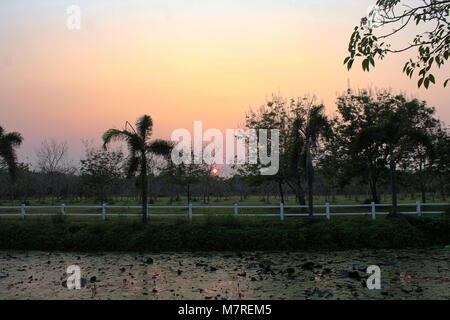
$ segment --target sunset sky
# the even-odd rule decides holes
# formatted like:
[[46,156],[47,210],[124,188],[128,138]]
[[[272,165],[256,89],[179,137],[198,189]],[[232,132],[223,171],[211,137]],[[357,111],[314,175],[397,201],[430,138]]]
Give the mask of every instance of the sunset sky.
[[[408,55],[392,56],[378,63],[374,71],[363,73],[359,64],[349,73],[343,65],[349,38],[354,27],[374,0],[315,0],[311,1],[289,0],[108,0],[11,0],[0,2],[0,125],[9,131],[21,131],[25,140],[19,152],[21,160],[35,161],[35,151],[42,140],[54,138],[69,143],[70,158],[76,161],[84,154],[81,139],[93,139],[100,144],[102,132],[111,127],[122,128],[126,120],[132,122],[144,113],[153,116],[155,137],[169,139],[172,131],[178,128],[193,129],[193,120],[202,120],[204,128],[235,128],[242,124],[249,107],[259,107],[273,92],[292,97],[313,93],[326,104],[330,116],[335,109],[336,96],[348,87],[348,78],[352,87],[390,87],[427,101],[438,110],[438,117],[450,124],[450,88],[442,89],[442,79],[448,74],[449,66],[436,75],[439,83],[430,90],[417,89],[417,79],[410,80],[401,72]],[[73,3],[81,8],[81,30],[69,31],[66,26],[66,8]]]

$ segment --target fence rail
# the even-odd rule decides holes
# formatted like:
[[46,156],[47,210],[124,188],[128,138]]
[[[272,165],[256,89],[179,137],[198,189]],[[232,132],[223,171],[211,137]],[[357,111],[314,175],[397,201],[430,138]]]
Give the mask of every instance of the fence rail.
[[[220,205],[216,206],[206,205],[203,206],[190,204],[182,206],[158,206],[148,205],[147,214],[148,217],[181,217],[186,216],[190,218],[206,216],[209,214],[197,213],[193,213],[195,209],[233,209],[235,217],[243,216],[248,217],[278,217],[283,220],[287,217],[304,217],[309,215],[306,213],[285,213],[285,209],[296,209],[309,208],[305,205],[285,205],[282,203],[278,205],[256,206],[258,205],[240,205],[236,203],[233,205]],[[52,216],[60,214],[66,216],[101,217],[104,221],[108,217],[114,217],[123,216],[134,217],[141,216],[141,214],[123,213],[108,213],[107,209],[141,209],[141,206],[120,206],[103,204],[94,206],[68,205],[63,204],[59,206],[27,206],[23,204],[20,206],[0,206],[0,211],[13,209],[20,210],[20,213],[0,213],[0,217],[12,217],[17,216],[23,219],[27,216],[33,217],[38,216]],[[333,216],[371,215],[374,221],[377,215],[386,215],[390,212],[380,211],[376,211],[377,207],[384,208],[393,206],[390,204],[376,204],[372,202],[371,204],[339,205],[331,205],[327,203],[323,205],[314,205],[314,208],[324,208],[325,212],[314,213],[314,216],[323,216],[329,219]],[[415,211],[404,211],[399,213],[403,214],[416,215],[420,216],[430,214],[441,214],[445,211],[423,211],[423,207],[430,206],[449,206],[449,203],[427,203],[415,202],[417,203],[398,204],[399,207],[414,207]],[[240,214],[238,209],[277,209],[280,213],[258,213]],[[334,208],[370,208],[370,211],[364,212],[330,212]],[[66,209],[101,209],[101,213],[67,213]],[[187,209],[186,213],[149,213],[156,209]],[[59,209],[61,213],[27,213],[27,209]]]

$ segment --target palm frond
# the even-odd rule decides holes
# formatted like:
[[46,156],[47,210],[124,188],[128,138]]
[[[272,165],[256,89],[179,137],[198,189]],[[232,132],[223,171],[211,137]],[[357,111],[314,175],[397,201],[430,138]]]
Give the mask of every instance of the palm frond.
[[167,156],[171,153],[174,146],[173,142],[160,139],[156,139],[150,143],[147,149],[150,152],[157,155]]
[[1,143],[0,144],[0,155],[4,160],[7,166],[12,182],[15,182],[17,177],[17,155],[15,150],[13,146],[3,142]]
[[23,138],[20,133],[16,132],[11,132],[7,134],[2,136],[1,139],[7,143],[11,144],[13,146],[18,146],[23,142]]
[[108,144],[114,141],[128,141],[132,135],[131,133],[125,130],[111,129],[109,129],[104,133],[102,137],[103,141],[103,148],[106,149]]
[[8,168],[12,181],[15,182],[17,173],[17,156],[15,147],[19,147],[23,140],[22,136],[17,132],[12,132],[5,134],[4,128],[0,127],[0,156],[5,162]]
[[142,115],[136,122],[136,126],[139,136],[145,140],[146,138],[150,137],[152,133],[153,123],[151,116],[147,115]]

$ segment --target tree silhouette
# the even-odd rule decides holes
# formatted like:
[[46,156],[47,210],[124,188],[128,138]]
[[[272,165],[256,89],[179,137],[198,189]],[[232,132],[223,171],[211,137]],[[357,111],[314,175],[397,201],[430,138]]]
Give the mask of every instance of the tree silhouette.
[[328,118],[324,113],[326,107],[322,104],[315,104],[315,99],[305,97],[300,105],[298,105],[296,112],[296,117],[293,124],[293,130],[301,136],[304,142],[304,152],[306,156],[306,174],[308,185],[308,205],[309,215],[313,216],[313,191],[314,169],[312,157],[312,150],[318,146],[321,137],[327,138],[331,136],[332,132],[332,128]]
[[[431,83],[436,84],[435,77],[432,73],[433,68],[441,68],[447,61],[450,56],[450,24],[448,20],[450,8],[450,0],[424,0],[413,3],[404,4],[399,0],[378,0],[367,17],[362,18],[360,25],[355,27],[348,46],[349,55],[344,62],[350,70],[356,58],[362,58],[362,69],[369,72],[371,64],[375,68],[375,58],[383,59],[388,54],[402,53],[411,50],[417,50],[417,58],[412,58],[404,64],[403,72],[411,78],[415,70],[419,68],[418,88],[424,85],[427,89]],[[400,36],[402,32],[407,33],[409,29],[416,27],[420,26],[424,31],[417,34],[403,47],[394,48],[390,42],[393,37]],[[444,81],[444,87],[448,84],[449,78]]]
[[143,223],[147,223],[148,189],[148,158],[149,154],[168,156],[171,152],[173,145],[171,142],[159,139],[149,141],[152,134],[153,123],[152,118],[148,115],[143,115],[135,122],[136,130],[127,120],[124,130],[112,129],[107,130],[103,135],[104,148],[106,149],[108,144],[113,141],[126,141],[129,153],[127,164],[127,175],[130,177],[135,176],[139,171],[139,181],[142,194],[142,217]]
[[6,164],[7,168],[9,172],[13,183],[16,181],[17,175],[17,156],[15,148],[19,147],[23,140],[22,136],[17,132],[12,132],[6,133],[4,129],[0,125],[0,156]]
[[392,200],[392,210],[394,215],[398,213],[397,198],[397,166],[404,158],[408,157],[411,153],[419,144],[428,149],[432,149],[430,138],[426,130],[433,118],[434,109],[426,107],[426,104],[421,102],[416,99],[408,101],[401,95],[393,97],[387,92],[383,100],[379,102],[386,106],[382,112],[380,121],[372,126],[364,128],[359,132],[354,141],[352,147],[355,152],[367,149],[375,145],[382,147],[388,159],[388,164],[390,173]]

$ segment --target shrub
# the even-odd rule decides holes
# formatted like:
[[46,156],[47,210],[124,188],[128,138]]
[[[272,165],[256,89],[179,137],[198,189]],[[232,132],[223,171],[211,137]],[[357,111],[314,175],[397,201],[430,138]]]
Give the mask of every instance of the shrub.
[[134,251],[149,252],[172,251],[250,251],[315,250],[319,249],[334,250],[369,248],[389,248],[443,246],[450,244],[450,216],[428,217],[404,216],[392,217],[388,219],[381,218],[374,221],[369,217],[340,217],[329,221],[321,217],[290,219],[283,222],[268,218],[260,218],[240,217],[236,219],[231,215],[221,217],[209,216],[191,221],[184,218],[168,219],[150,219],[149,224],[144,226],[138,219],[123,218],[104,221],[87,219],[80,221],[63,218],[46,218],[20,220],[6,219],[0,222],[0,249],[79,251]]

